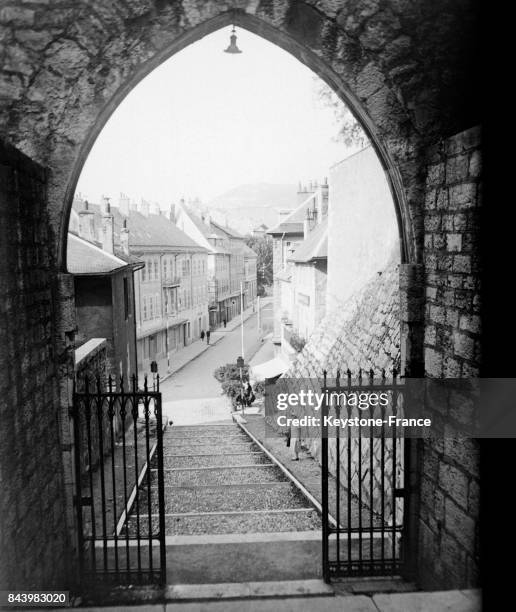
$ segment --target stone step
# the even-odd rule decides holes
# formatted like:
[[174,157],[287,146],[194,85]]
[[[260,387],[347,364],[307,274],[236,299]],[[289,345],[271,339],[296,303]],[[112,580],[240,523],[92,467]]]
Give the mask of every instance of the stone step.
[[252,442],[247,442],[224,444],[196,444],[176,443],[175,440],[172,444],[164,442],[164,454],[171,455],[199,455],[203,454],[208,455],[217,455],[229,453],[235,453],[258,452],[260,451],[259,447]]
[[[238,542],[201,543],[197,544],[191,541],[187,544],[167,545],[167,584],[209,584],[257,581],[281,581],[290,580],[303,581],[321,578],[321,539],[277,539],[270,541],[267,533],[253,535],[251,540],[247,534],[238,534]],[[286,534],[286,538],[291,535],[295,538],[298,534]],[[197,536],[191,536],[189,540],[195,540]],[[220,535],[220,539],[231,537]],[[264,537],[264,541],[260,541],[260,537]],[[276,534],[281,538],[283,534]]]
[[243,435],[233,435],[229,436],[221,435],[220,437],[216,436],[176,436],[164,438],[164,448],[179,447],[186,445],[191,446],[199,445],[210,446],[219,445],[223,447],[230,447],[236,444],[243,444],[252,442],[249,438]]
[[[167,535],[219,534],[273,532],[307,531],[321,529],[321,522],[318,513],[312,509],[301,509],[297,508],[293,510],[273,510],[249,512],[221,513],[212,513],[201,515],[171,515],[165,516],[165,530]],[[148,533],[148,517],[140,515],[140,537],[146,537]],[[136,533],[136,519],[132,516],[129,521],[128,528],[131,535]],[[151,525],[157,526],[158,516],[151,516]]]
[[[234,486],[229,490],[225,487],[178,488],[173,490],[165,489],[165,510],[166,514],[177,513],[210,512],[268,510],[274,510],[292,508],[305,508],[309,505],[304,497],[293,484],[287,483],[283,487],[275,483],[262,485],[258,490],[256,486]],[[151,513],[155,515],[158,511],[157,494],[157,487],[151,487]],[[141,514],[148,511],[146,490],[141,490],[139,504]]]
[[279,597],[283,598],[296,597],[331,597],[335,595],[331,586],[319,579],[308,580],[284,580],[255,582],[242,582],[207,584],[176,584],[168,587],[165,596],[166,600],[173,601],[193,601],[249,599],[258,599]]
[[177,457],[171,456],[164,456],[164,469],[176,469],[187,468],[191,469],[200,468],[226,467],[230,466],[235,467],[241,465],[253,465],[270,464],[270,459],[261,453],[255,453],[239,454],[231,453],[233,454],[190,456]]
[[165,436],[182,435],[212,435],[215,433],[227,433],[229,434],[241,431],[238,426],[231,422],[227,424],[211,425],[212,424],[188,425],[178,426],[174,425],[167,428],[165,431]]
[[[244,484],[251,483],[288,481],[288,479],[278,467],[274,465],[262,465],[264,466],[240,467],[235,468],[231,467],[213,469],[175,470],[166,470],[164,474],[164,485],[183,486],[208,485],[227,484]],[[157,475],[156,471],[153,470],[151,474],[151,482],[155,482]]]

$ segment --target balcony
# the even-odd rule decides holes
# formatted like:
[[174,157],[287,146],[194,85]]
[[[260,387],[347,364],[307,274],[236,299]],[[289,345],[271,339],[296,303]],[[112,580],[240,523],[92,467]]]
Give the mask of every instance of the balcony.
[[177,276],[168,276],[162,280],[162,286],[171,288],[172,287],[179,287],[181,283],[181,278]]

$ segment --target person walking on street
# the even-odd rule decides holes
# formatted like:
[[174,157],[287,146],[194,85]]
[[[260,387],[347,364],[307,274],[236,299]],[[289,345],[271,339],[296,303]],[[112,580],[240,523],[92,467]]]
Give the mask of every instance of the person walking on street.
[[205,334],[204,330],[202,330],[200,335],[201,341],[204,341]]
[[227,322],[225,318],[223,321],[224,328],[226,328],[226,324]]
[[[288,437],[288,444],[287,444],[290,448],[291,461],[299,461],[299,453],[301,449],[301,426],[296,426],[290,425]],[[294,408],[295,407],[290,407],[290,415],[294,418],[299,418],[300,415],[298,413]]]
[[248,381],[247,386],[245,393],[246,404],[249,408],[255,400],[256,398],[253,392],[252,387]]
[[207,330],[206,335],[207,343],[209,346],[210,342],[210,330]]

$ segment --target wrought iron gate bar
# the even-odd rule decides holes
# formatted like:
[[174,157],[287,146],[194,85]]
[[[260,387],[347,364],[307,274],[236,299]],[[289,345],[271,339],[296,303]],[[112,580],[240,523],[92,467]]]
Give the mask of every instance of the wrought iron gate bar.
[[[340,426],[335,426],[335,445],[330,464],[328,417],[331,409],[339,420],[343,409],[350,420],[357,407],[346,402],[344,409],[339,402],[332,406],[333,395],[374,392],[390,392],[393,416],[398,416],[398,402],[404,389],[404,382],[399,380],[397,370],[393,369],[392,378],[388,381],[384,369],[376,379],[372,369],[364,376],[361,369],[354,378],[348,368],[345,381],[341,381],[341,372],[337,371],[333,384],[329,384],[327,371],[323,372],[321,419],[322,551],[323,561],[323,576],[326,581],[340,576],[374,576],[399,574],[403,565],[406,542],[402,540],[404,536],[408,497],[404,481],[404,472],[407,468],[409,440],[400,438],[395,425],[385,429],[385,407],[371,405],[367,408],[369,417],[373,419],[377,409],[381,414],[380,436],[370,427],[366,435],[359,419],[357,426],[358,436],[347,427],[347,436],[342,436]],[[335,511],[330,513],[329,492],[330,486],[335,488]],[[332,515],[336,524],[330,525]],[[342,520],[342,511],[348,515]],[[340,470],[345,472],[344,482]]]
[[[143,389],[138,388],[136,377],[132,377],[130,388],[125,389],[123,378],[119,380],[118,387],[111,376],[106,380],[86,375],[77,379],[74,386],[72,411],[75,454],[76,504],[80,569],[82,583],[146,584],[156,582],[164,584],[166,579],[163,455],[163,427],[161,398],[158,376],[155,389],[149,391],[146,378]],[[150,493],[157,483],[157,501]],[[153,522],[152,515],[156,515],[156,501],[158,520]],[[156,419],[151,424],[151,409]]]

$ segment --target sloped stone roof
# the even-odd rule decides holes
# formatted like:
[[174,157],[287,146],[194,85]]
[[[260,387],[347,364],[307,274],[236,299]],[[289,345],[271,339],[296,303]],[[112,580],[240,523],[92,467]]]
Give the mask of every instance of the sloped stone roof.
[[[192,239],[165,216],[153,214],[145,215],[133,210],[128,216],[123,215],[117,207],[111,207],[114,224],[114,241],[115,247],[120,247],[120,233],[125,219],[129,233],[129,247],[137,250],[141,247],[148,248],[157,246],[179,250],[199,252],[206,252],[205,248]],[[95,226],[98,232],[102,226],[102,213],[99,205],[94,203],[88,203],[88,211],[94,214],[95,220]],[[74,202],[74,208],[79,213],[83,206],[82,202]]]
[[320,223],[296,249],[292,255],[287,260],[300,263],[307,263],[316,259],[327,259],[328,255],[328,227],[327,218]]
[[108,274],[118,269],[131,265],[115,255],[103,250],[98,246],[77,236],[73,233],[69,233],[67,247],[67,267],[69,272],[73,274]]

